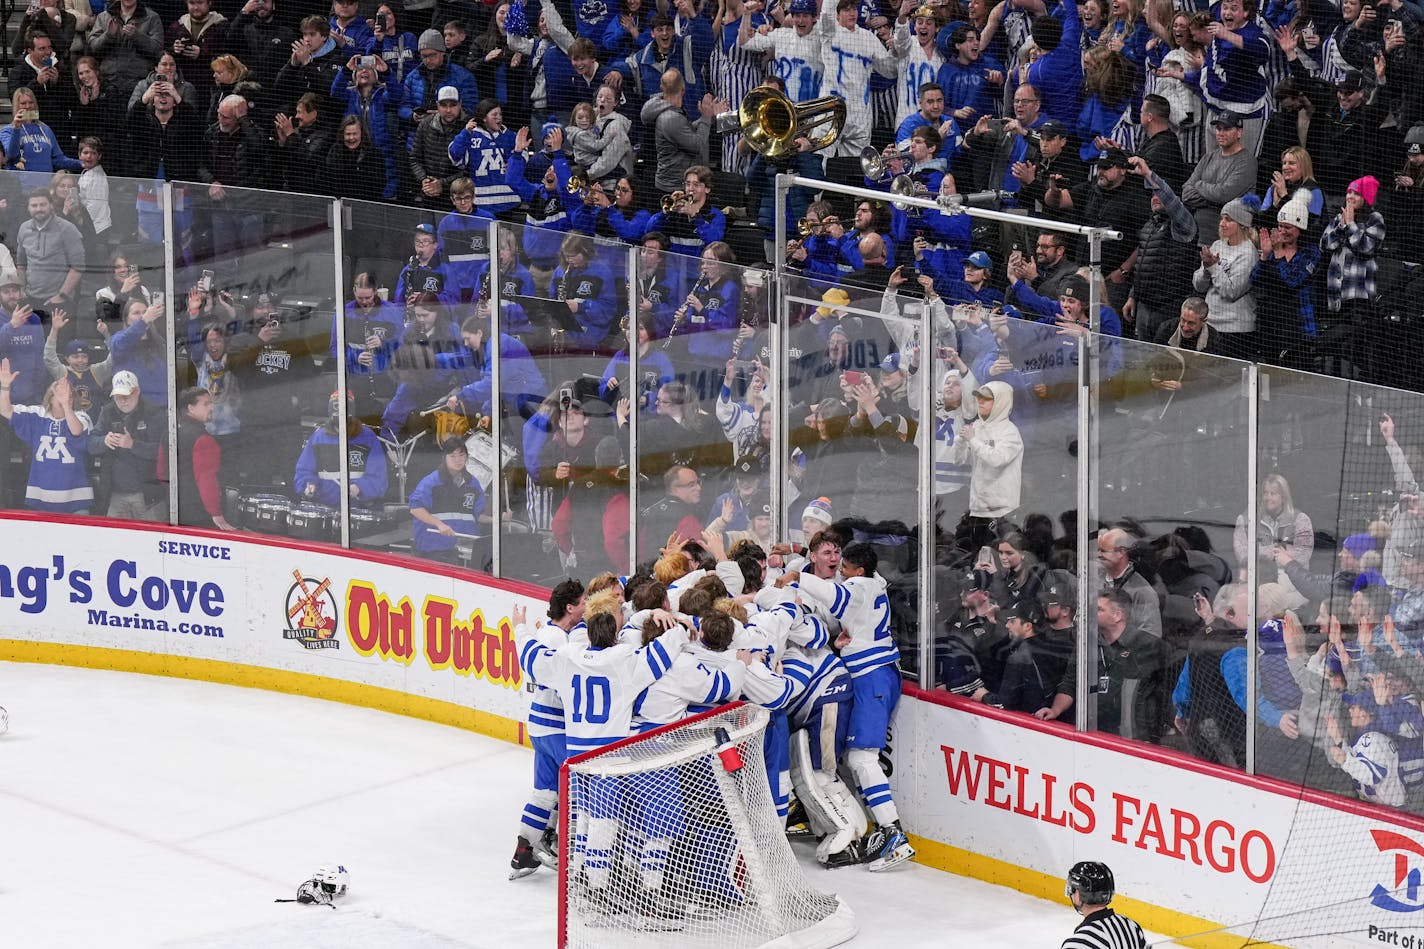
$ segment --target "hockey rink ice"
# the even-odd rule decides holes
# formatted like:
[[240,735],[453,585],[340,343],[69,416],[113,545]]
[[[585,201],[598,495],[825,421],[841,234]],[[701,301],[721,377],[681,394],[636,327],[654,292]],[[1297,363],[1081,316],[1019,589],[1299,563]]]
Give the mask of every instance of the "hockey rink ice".
[[[556,931],[556,875],[546,869],[513,883],[507,877],[517,818],[530,786],[530,750],[454,728],[316,699],[180,679],[0,661],[0,705],[9,710],[10,731],[0,738],[0,944],[10,949],[53,947],[181,947],[185,949],[453,949],[457,947],[552,947]],[[810,846],[796,846],[812,884],[839,893],[856,912],[861,929],[854,946],[1017,948],[1057,947],[1077,922],[1071,908],[917,865],[873,875],[858,867],[828,872],[815,865]],[[342,862],[352,875],[351,893],[336,908],[283,902],[319,865]]]

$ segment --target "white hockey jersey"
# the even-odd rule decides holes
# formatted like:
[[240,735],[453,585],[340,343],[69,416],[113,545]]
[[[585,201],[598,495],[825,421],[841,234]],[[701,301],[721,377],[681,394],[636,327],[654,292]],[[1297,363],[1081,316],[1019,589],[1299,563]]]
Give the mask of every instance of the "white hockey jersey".
[[834,583],[803,573],[799,581],[799,588],[803,596],[821,604],[832,617],[840,621],[842,631],[850,635],[851,641],[840,651],[841,660],[853,677],[859,677],[886,665],[898,663],[898,650],[892,638],[890,613],[885,581],[878,575],[853,577]]
[[[564,731],[564,713],[562,701],[556,691],[539,684],[526,674],[525,687],[529,697],[527,720],[527,732],[530,738],[562,735]],[[531,631],[522,625],[514,630],[516,641],[523,637],[531,637],[548,649],[555,650],[568,644],[569,634],[556,625],[547,625]]]
[[851,689],[849,673],[838,657],[828,648],[807,648],[792,644],[788,649],[782,665],[782,671],[792,684],[793,692],[786,710],[792,729],[805,727],[810,714],[822,698],[849,697]]
[[521,670],[539,684],[557,691],[565,710],[566,745],[571,757],[629,737],[633,707],[641,692],[667,673],[689,640],[688,630],[680,624],[640,649],[623,643],[608,648],[568,645],[552,650],[528,633],[518,639]]
[[746,667],[739,661],[723,664],[703,662],[706,650],[694,645],[677,656],[669,672],[648,688],[634,705],[635,730],[643,731],[682,720],[692,710],[711,708],[728,702],[740,693]]

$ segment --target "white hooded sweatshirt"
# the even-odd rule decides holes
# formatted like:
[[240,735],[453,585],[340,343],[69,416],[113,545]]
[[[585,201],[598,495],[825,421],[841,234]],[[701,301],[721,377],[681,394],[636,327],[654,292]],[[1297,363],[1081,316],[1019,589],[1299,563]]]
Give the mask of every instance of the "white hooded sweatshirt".
[[995,518],[1005,516],[1019,507],[1021,493],[1023,442],[1017,427],[1009,418],[1013,405],[1013,390],[1006,382],[992,381],[973,391],[975,397],[992,396],[994,403],[988,417],[963,428],[953,444],[953,458],[956,463],[970,465],[969,514],[976,517]]

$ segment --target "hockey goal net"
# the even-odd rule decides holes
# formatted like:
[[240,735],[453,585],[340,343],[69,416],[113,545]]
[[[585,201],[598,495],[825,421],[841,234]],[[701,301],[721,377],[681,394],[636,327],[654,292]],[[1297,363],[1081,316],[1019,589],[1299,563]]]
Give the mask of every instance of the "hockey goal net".
[[770,714],[758,706],[735,703],[567,760],[561,774],[560,947],[648,947],[726,949],[805,949],[838,945],[855,937],[855,915],[835,896],[812,888],[792,852],[771,796],[761,747]]

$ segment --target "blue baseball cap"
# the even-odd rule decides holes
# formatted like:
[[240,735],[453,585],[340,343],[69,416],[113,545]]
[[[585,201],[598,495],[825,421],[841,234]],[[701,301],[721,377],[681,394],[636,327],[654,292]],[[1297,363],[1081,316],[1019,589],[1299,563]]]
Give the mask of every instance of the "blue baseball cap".
[[817,13],[815,0],[792,0],[788,11],[790,15],[801,14],[809,14],[814,16]]
[[883,372],[890,373],[900,371],[901,367],[901,358],[899,353],[893,353],[888,355],[883,359],[880,367]]
[[985,270],[991,270],[993,266],[992,261],[987,253],[983,251],[976,251],[966,257],[964,263],[966,265]]

